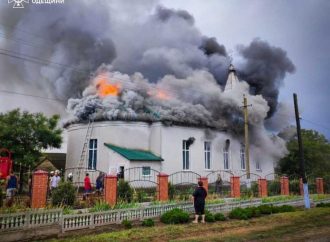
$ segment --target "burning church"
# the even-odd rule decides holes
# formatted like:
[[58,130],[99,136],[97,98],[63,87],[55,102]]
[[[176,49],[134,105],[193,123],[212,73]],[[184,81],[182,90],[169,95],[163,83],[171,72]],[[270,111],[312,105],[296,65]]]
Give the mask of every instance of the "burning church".
[[[269,136],[264,129],[263,122],[269,110],[267,103],[260,95],[250,95],[249,86],[245,81],[239,81],[234,66],[230,64],[226,84],[223,89],[218,85],[211,75],[202,71],[197,72],[187,79],[178,79],[173,76],[166,76],[156,84],[149,83],[142,75],[137,73],[131,76],[111,71],[110,67],[104,66],[99,69],[90,86],[84,91],[82,99],[70,99],[68,108],[73,112],[74,118],[67,121],[68,141],[66,170],[74,170],[81,169],[85,172],[101,171],[108,174],[116,174],[123,175],[124,170],[134,167],[142,167],[141,176],[149,176],[152,169],[170,174],[180,171],[191,171],[204,176],[213,171],[224,170],[237,175],[245,174],[247,168],[244,141],[242,106],[243,95],[247,96],[249,101],[252,105],[249,115],[251,135],[250,172],[263,176],[274,172],[274,165],[285,149],[282,141],[278,138]],[[84,153],[83,149],[84,139],[86,143]]]

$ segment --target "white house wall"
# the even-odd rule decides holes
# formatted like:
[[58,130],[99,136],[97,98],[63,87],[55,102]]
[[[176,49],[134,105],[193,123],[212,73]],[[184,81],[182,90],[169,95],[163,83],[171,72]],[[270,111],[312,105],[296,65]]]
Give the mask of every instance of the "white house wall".
[[[219,170],[224,170],[223,149],[225,145],[226,139],[230,139],[230,162],[230,170],[237,175],[242,175],[246,172],[241,170],[240,157],[240,143],[227,133],[213,130],[208,130],[201,128],[174,126],[165,126],[160,123],[155,123],[151,124],[140,122],[105,121],[94,123],[91,139],[97,139],[98,146],[97,153],[97,170],[101,170],[108,173],[113,168],[121,166],[127,168],[141,166],[145,165],[168,174],[171,174],[178,171],[182,171],[182,141],[186,140],[190,137],[194,137],[195,141],[190,147],[190,170],[205,176],[212,171]],[[87,124],[73,124],[68,129],[68,146],[66,168],[77,167],[79,161],[87,129]],[[162,162],[130,162],[120,155],[103,145],[109,143],[126,148],[148,150],[161,157],[165,160]],[[251,150],[250,171],[259,175],[264,176],[274,171],[273,161],[266,154],[264,159],[258,158],[262,169],[257,171],[255,167],[256,158],[254,158],[253,150]],[[211,141],[211,170],[205,170],[204,151],[204,141]]]

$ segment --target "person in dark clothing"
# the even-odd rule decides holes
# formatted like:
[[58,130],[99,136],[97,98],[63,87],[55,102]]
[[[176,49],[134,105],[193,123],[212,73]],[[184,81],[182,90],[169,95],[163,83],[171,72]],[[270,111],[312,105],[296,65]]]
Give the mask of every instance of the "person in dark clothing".
[[198,223],[199,214],[200,215],[202,215],[202,219],[201,222],[204,223],[205,223],[205,199],[207,195],[207,192],[203,186],[203,182],[201,181],[198,182],[198,186],[195,190],[193,194],[193,199],[195,211],[195,221],[194,219],[193,223]]
[[10,174],[7,178],[6,181],[6,190],[7,202],[12,202],[14,196],[17,190],[18,186],[18,180],[16,176],[12,170]]
[[104,185],[104,173],[100,173],[96,180],[96,190],[99,195],[101,195],[102,191],[103,193]]

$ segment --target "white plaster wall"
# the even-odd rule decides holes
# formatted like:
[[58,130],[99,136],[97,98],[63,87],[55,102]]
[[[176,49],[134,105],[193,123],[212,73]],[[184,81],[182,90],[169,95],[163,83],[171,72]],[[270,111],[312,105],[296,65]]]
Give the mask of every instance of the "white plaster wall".
[[[98,139],[97,162],[97,169],[108,173],[111,168],[122,166],[126,168],[146,165],[154,169],[170,174],[178,171],[182,171],[182,141],[186,140],[190,137],[194,137],[195,141],[190,147],[190,170],[205,176],[213,170],[224,170],[223,151],[226,139],[230,139],[230,170],[237,175],[242,175],[245,171],[241,171],[240,156],[240,143],[228,134],[224,132],[193,127],[165,126],[160,123],[155,123],[151,124],[140,122],[104,121],[102,122],[95,122],[91,139]],[[75,124],[68,127],[68,135],[67,160],[66,167],[74,167],[78,165],[87,129],[87,124]],[[145,164],[142,162],[130,162],[115,152],[104,146],[104,142],[127,148],[148,150],[163,158],[164,162],[148,162]],[[265,159],[259,159],[261,166],[261,170],[256,171],[255,160],[253,150],[250,151],[250,172],[264,176],[270,173],[274,172],[273,161],[267,155]],[[211,141],[211,170],[206,170],[204,160],[204,141]]]

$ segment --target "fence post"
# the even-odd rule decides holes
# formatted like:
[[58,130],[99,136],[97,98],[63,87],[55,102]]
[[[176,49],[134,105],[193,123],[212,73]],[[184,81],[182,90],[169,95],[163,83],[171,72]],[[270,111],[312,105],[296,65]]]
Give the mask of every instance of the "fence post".
[[157,188],[157,192],[158,192],[157,196],[159,201],[168,201],[168,175],[164,173],[159,173],[157,176],[158,185]]
[[203,182],[203,186],[206,191],[208,192],[208,178],[206,177],[201,177],[197,180]]
[[258,181],[258,189],[259,197],[267,197],[268,193],[267,192],[267,180],[263,178],[259,178]]
[[31,208],[42,208],[46,207],[47,194],[48,184],[48,173],[44,171],[40,170],[38,170],[33,173],[32,182],[31,204]]
[[281,191],[281,195],[289,195],[289,181],[288,177],[284,176],[283,175],[280,179]]
[[324,189],[323,178],[316,178],[316,184],[317,194],[324,194]]
[[240,177],[238,176],[232,176],[230,177],[231,185],[231,197],[238,198],[240,197]]
[[104,191],[104,196],[105,202],[109,204],[110,206],[114,206],[116,204],[117,200],[117,175],[106,175],[104,179],[104,186],[105,184]]

